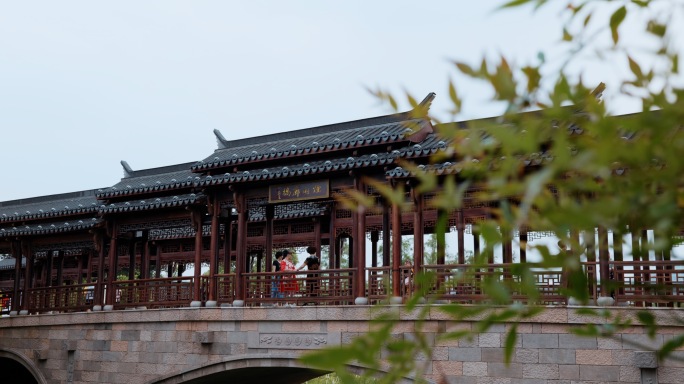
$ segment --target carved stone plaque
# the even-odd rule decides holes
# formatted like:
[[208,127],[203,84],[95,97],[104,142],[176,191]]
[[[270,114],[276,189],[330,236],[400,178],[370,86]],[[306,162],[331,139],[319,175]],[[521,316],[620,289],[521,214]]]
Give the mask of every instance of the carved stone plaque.
[[333,344],[339,344],[339,333],[325,334],[327,333],[258,333],[254,332],[249,334],[249,348],[276,349],[320,349]]

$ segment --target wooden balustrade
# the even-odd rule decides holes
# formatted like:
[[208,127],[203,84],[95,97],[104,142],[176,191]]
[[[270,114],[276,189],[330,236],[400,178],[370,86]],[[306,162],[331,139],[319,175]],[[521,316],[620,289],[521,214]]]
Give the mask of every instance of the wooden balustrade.
[[247,273],[243,275],[246,289],[245,305],[251,306],[287,303],[298,305],[314,305],[325,304],[344,305],[353,304],[354,300],[353,290],[355,275],[355,269],[329,269],[325,270],[307,271],[294,272],[290,271],[263,273]]
[[[538,292],[533,299],[534,303],[545,305],[565,305],[567,301],[564,289],[563,272],[559,269],[532,268],[528,279],[523,280],[515,264],[494,264],[479,266],[455,264],[451,265],[424,265],[422,270],[434,274],[435,280],[424,291],[432,297],[456,303],[482,303],[492,300],[486,295],[485,283],[493,279],[505,285],[511,300],[525,302],[533,300],[526,296],[523,284],[534,285]],[[580,265],[587,278],[587,291],[592,301],[601,296],[613,296],[616,305],[649,306],[679,306],[684,300],[684,261],[610,261],[610,281],[601,283],[600,265],[596,262],[585,262]],[[315,271],[244,273],[242,277],[245,290],[245,306],[255,306],[288,303],[299,305],[350,305],[354,303],[355,269],[332,269]],[[193,300],[194,278],[189,276],[114,282],[112,288],[116,290],[114,308],[119,309],[130,307],[160,308],[189,306]],[[86,311],[93,308],[96,283],[31,288],[26,296],[30,313]],[[392,275],[390,267],[366,268],[366,295],[371,303],[385,302],[392,294]],[[215,274],[213,298],[220,304],[231,303],[236,298],[236,274]],[[412,266],[400,266],[400,295],[408,298],[416,289]],[[0,314],[9,314],[12,292],[4,291],[0,295]],[[209,299],[210,276],[201,276],[201,298],[204,302]]]
[[166,278],[144,279],[129,281],[115,281],[112,288],[116,290],[114,308],[136,307],[157,308],[183,307],[188,306],[193,299],[194,277],[186,276],[188,277],[176,277]]

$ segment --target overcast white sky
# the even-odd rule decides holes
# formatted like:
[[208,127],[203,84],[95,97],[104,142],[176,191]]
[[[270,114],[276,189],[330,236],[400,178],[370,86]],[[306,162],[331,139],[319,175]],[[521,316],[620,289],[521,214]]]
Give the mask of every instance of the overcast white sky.
[[[217,149],[213,129],[219,129],[227,139],[255,136],[382,115],[391,112],[365,90],[378,87],[397,92],[408,91],[420,100],[431,91],[438,94],[432,109],[440,116],[448,109],[447,80],[455,75],[450,59],[475,62],[485,54],[509,54],[518,64],[535,62],[538,51],[557,51],[560,34],[558,9],[492,12],[500,1],[412,1],[389,0],[361,1],[132,1],[0,1],[0,201],[111,186],[123,176],[120,160],[126,160],[134,170],[201,160]],[[487,103],[487,93],[466,83],[460,93],[467,98],[459,120],[497,115],[502,108]],[[583,73],[586,84],[608,82],[608,98],[618,69],[625,63],[614,63],[609,68],[596,66]],[[631,112],[634,106],[625,105],[615,113]]]

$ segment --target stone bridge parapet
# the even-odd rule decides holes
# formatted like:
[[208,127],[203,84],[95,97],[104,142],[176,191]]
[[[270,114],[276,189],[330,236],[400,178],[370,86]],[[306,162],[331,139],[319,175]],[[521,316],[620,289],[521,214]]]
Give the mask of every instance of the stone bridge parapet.
[[[571,327],[597,321],[596,318],[578,314],[574,308],[550,308],[534,318],[518,325],[519,336],[511,365],[504,364],[504,343],[509,324],[497,324],[471,340],[440,341],[438,333],[461,329],[473,329],[474,321],[455,322],[435,308],[431,308],[427,321],[419,322],[417,313],[407,312],[403,306],[383,307],[342,307],[254,308],[192,308],[133,310],[6,317],[0,319],[0,362],[18,364],[34,377],[36,383],[118,383],[135,384],[210,383],[228,379],[240,381],[266,379],[271,383],[300,382],[323,374],[301,365],[297,358],[301,353],[351,341],[356,336],[369,332],[374,311],[397,311],[400,319],[393,331],[396,337],[413,337],[414,332],[424,332],[433,343],[433,353],[426,365],[428,379],[435,381],[444,376],[455,382],[478,383],[495,378],[505,383],[563,383],[580,382],[635,383],[652,376],[660,383],[680,383],[684,373],[684,351],[674,352],[680,360],[653,361],[653,354],[640,351],[643,346],[657,347],[684,332],[684,311],[668,309],[651,310],[663,325],[654,340],[649,338],[644,327],[633,326],[610,338],[577,336],[569,332]],[[637,310],[614,308],[628,318],[634,318]]]

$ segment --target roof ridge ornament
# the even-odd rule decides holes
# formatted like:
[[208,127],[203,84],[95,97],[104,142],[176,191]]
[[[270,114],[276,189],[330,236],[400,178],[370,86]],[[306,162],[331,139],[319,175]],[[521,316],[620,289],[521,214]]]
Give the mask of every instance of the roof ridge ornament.
[[228,148],[227,141],[220,131],[218,129],[214,129],[213,131],[217,139],[218,149],[224,149]]
[[121,162],[120,162],[123,168],[124,172],[124,178],[131,177],[132,177],[133,173],[134,172],[130,166],[125,160],[121,160]]

